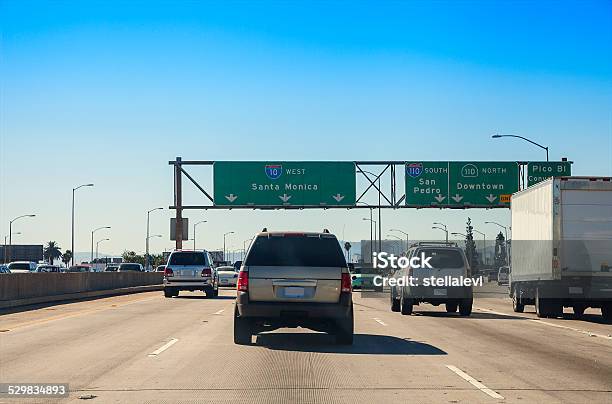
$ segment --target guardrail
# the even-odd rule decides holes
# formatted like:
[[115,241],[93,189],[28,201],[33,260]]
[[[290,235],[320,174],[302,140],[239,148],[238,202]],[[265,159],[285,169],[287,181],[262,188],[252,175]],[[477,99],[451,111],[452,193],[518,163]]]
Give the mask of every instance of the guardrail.
[[[160,289],[163,279],[163,273],[149,272],[103,272],[97,273],[91,272],[89,273],[24,273],[0,275],[0,308],[62,300],[74,299],[86,297],[127,293],[145,290],[155,290],[156,284]],[[133,288],[151,286],[151,288],[135,289]]]

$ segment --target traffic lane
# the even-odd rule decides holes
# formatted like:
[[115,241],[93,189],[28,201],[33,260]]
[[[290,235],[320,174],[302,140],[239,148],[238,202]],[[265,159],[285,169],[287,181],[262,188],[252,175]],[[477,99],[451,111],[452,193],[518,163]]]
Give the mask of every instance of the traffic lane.
[[612,338],[612,326],[605,321],[601,315],[601,310],[597,308],[587,308],[583,316],[574,315],[572,308],[564,308],[562,318],[554,319],[539,319],[535,312],[535,306],[531,305],[526,305],[523,313],[514,313],[512,309],[512,302],[509,296],[509,289],[508,285],[497,285],[497,282],[489,282],[480,287],[474,289],[475,306],[482,311],[487,311],[493,313],[525,317],[534,320],[539,320],[543,326],[550,326],[567,327],[579,331],[588,335],[602,337],[606,339]]
[[97,308],[77,316],[58,318],[52,315],[35,323],[15,328],[1,334],[0,355],[2,362],[0,369],[0,379],[4,382],[40,381],[61,383],[70,382],[70,389],[79,389],[89,385],[93,380],[138,356],[150,353],[185,327],[195,327],[204,328],[214,321],[215,313],[232,303],[230,298],[214,299],[205,298],[202,293],[184,293],[185,297],[165,299],[160,291],[154,299],[137,301],[128,305],[115,304],[111,309],[105,309],[109,303],[90,301]]
[[597,402],[605,401],[612,392],[612,344],[607,340],[592,338],[572,330],[544,327],[527,318],[476,311],[470,318],[463,318],[455,314],[446,314],[443,306],[420,305],[415,307],[415,315],[407,316],[390,312],[388,296],[356,299],[356,303],[378,311],[377,318],[385,322],[392,333],[396,330],[409,333],[414,339],[424,339],[448,353],[447,360],[480,380],[486,385],[509,400],[525,400],[533,402],[551,401],[572,402],[589,400]]
[[137,355],[91,382],[90,387],[78,394],[93,394],[103,401],[156,402],[271,402],[366,402],[379,401],[402,402],[409,400],[422,401],[490,402],[488,397],[447,369],[442,358],[446,353],[428,342],[414,339],[406,335],[389,335],[384,325],[372,319],[372,310],[355,306],[355,343],[351,346],[337,346],[332,336],[303,329],[282,329],[258,335],[253,345],[241,346],[233,344],[233,305],[226,300],[224,310],[214,316],[214,323],[204,331],[195,324],[172,333],[175,340],[168,348],[169,340],[158,348],[166,348],[156,355]]
[[82,300],[67,302],[59,302],[20,307],[2,310],[0,310],[0,329],[9,330],[31,324],[35,324],[41,321],[50,321],[57,319],[64,318],[86,314],[93,311],[105,310],[122,305],[129,304],[136,302],[157,298],[161,295],[159,291],[155,291],[92,299]]
[[[501,372],[491,353],[508,347],[497,342],[497,329],[474,349],[456,341],[478,340],[479,328],[502,317],[484,313],[475,315],[474,319],[442,318],[435,314],[406,317],[389,311],[385,301],[355,297],[356,338],[353,347],[338,347],[330,336],[297,329],[284,329],[258,336],[256,346],[235,346],[232,339],[233,289],[221,293],[226,299],[163,298],[84,316],[99,328],[111,328],[109,335],[99,340],[100,330],[91,334],[92,347],[77,339],[74,343],[86,352],[62,352],[70,361],[101,361],[101,367],[85,366],[85,371],[55,359],[49,369],[41,369],[39,364],[24,366],[30,376],[33,368],[42,376],[49,374],[67,374],[80,391],[72,395],[94,394],[101,400],[173,402],[178,401],[311,401],[367,402],[383,400],[394,402],[425,401],[491,402],[495,400],[449,369],[453,366],[496,390],[497,379],[488,376]],[[519,390],[516,397],[533,401],[551,401],[556,397],[537,383],[531,390]],[[538,374],[538,365],[529,360],[523,365],[511,356],[508,361],[529,369],[527,381]],[[78,317],[22,328],[33,329],[78,321]],[[570,393],[563,384],[550,380],[553,388],[561,389],[560,398],[566,399]],[[124,332],[113,332],[113,328],[121,328],[124,321],[138,323]],[[571,358],[554,364],[557,369],[565,369]],[[121,344],[107,344],[104,339],[121,339]],[[464,324],[478,319],[475,331]],[[156,355],[150,356],[173,340],[178,340]],[[109,324],[104,322],[103,312],[115,320]],[[592,399],[596,386],[588,387],[587,395]],[[117,358],[104,352],[109,349],[117,351]],[[98,344],[104,345],[99,351],[91,351]],[[603,367],[601,373],[605,376],[610,369]],[[44,335],[54,340],[53,332]],[[205,323],[206,327],[199,326],[198,319]],[[588,364],[583,370],[590,376]],[[166,324],[169,328],[155,333]],[[20,369],[10,368],[11,372],[18,373]],[[587,386],[577,377],[580,386]],[[583,395],[575,399],[582,402]],[[508,398],[510,394],[500,391]]]

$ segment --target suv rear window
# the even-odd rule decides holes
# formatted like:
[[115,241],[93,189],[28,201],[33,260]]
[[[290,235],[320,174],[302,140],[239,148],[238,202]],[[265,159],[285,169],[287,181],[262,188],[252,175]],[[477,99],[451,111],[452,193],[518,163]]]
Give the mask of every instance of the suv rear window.
[[347,264],[339,244],[335,237],[289,236],[279,237],[281,236],[258,236],[250,249],[245,262],[246,266],[296,266],[319,267],[346,267]]
[[175,265],[182,266],[180,265],[189,266],[195,265],[202,266],[209,266],[208,260],[206,254],[201,252],[176,252],[171,254],[168,265]]
[[423,251],[426,257],[433,257],[429,260],[429,264],[434,268],[460,268],[464,267],[464,263],[462,254],[460,251],[452,249],[422,249],[418,251],[414,254],[420,256],[420,253]]

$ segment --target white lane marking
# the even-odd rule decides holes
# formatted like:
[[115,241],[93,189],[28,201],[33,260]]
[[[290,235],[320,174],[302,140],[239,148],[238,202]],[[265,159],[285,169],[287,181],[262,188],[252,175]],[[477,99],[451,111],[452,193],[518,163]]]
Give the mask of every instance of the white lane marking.
[[532,322],[539,324],[553,327],[563,329],[574,331],[583,334],[593,337],[604,338],[602,339],[612,340],[612,335],[607,335],[595,333],[589,331],[583,330],[576,328],[557,324],[542,320],[543,319],[535,319],[528,317],[522,316],[518,316],[514,314],[510,314],[494,311],[489,309],[481,308],[476,309],[482,311],[498,315],[516,317],[520,317]]
[[218,311],[212,314],[216,315],[220,315],[223,311],[224,313],[224,309],[222,309]]
[[467,381],[481,391],[486,394],[493,398],[502,400],[505,398],[489,388],[463,371],[452,365],[446,365],[447,368],[452,371],[463,379]]
[[387,324],[381,320],[377,318],[373,318],[375,321],[384,326],[387,326]]
[[153,352],[147,355],[150,357],[154,357],[160,354],[169,348],[177,342],[178,342],[178,339],[174,338],[171,339],[171,340]]

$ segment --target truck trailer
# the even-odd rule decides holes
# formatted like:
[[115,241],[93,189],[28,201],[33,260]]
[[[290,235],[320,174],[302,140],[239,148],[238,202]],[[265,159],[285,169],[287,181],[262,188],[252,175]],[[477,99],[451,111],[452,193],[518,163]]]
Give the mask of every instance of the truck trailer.
[[546,180],[514,194],[511,199],[512,235],[511,266],[509,280],[509,291],[515,312],[523,312],[525,305],[534,305],[538,317],[562,317],[564,307],[572,307],[576,316],[582,316],[586,308],[600,308],[604,319],[611,321],[612,314],[612,177],[559,177]]

